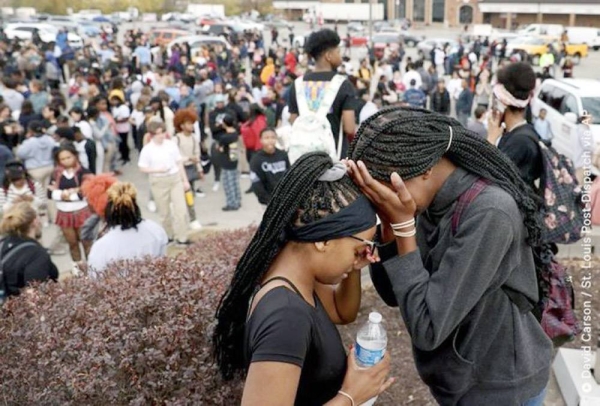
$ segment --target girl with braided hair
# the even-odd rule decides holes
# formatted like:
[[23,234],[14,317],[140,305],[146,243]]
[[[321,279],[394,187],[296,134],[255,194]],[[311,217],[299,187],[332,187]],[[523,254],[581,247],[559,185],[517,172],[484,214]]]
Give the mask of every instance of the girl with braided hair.
[[142,218],[140,209],[137,203],[137,191],[133,184],[126,182],[117,182],[107,189],[107,201],[104,216],[108,231],[94,243],[91,249],[88,261],[89,276],[95,276],[101,272],[112,262],[120,260],[129,260],[149,256],[155,258],[165,255],[168,238],[164,229],[156,223]]
[[238,263],[230,285],[222,298],[216,314],[217,324],[213,339],[217,363],[224,378],[229,379],[240,373],[247,373],[242,405],[339,405],[360,404],[387,389],[393,380],[386,380],[391,360],[387,354],[382,362],[369,369],[358,369],[352,352],[348,359],[335,324],[346,324],[355,320],[360,304],[360,268],[376,259],[372,253],[376,219],[373,208],[346,174],[345,166],[340,163],[334,165],[327,154],[318,152],[303,155],[288,172],[275,189],[258,230]]
[[398,306],[412,339],[416,368],[438,402],[443,405],[542,405],[552,354],[552,344],[531,311],[538,298],[538,288],[532,248],[539,244],[541,226],[536,215],[537,203],[535,195],[511,160],[490,143],[467,130],[452,118],[418,108],[388,108],[377,113],[362,124],[350,149],[349,169],[352,177],[376,207],[381,221],[380,237],[385,244],[378,249],[383,263],[371,265],[371,276],[378,292],[389,306]]

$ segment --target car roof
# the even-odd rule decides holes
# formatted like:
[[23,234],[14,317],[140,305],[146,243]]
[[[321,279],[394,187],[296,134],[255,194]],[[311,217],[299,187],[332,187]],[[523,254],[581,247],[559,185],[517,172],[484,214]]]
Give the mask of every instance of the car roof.
[[568,78],[564,79],[548,79],[542,84],[542,88],[548,81],[547,85],[553,85],[560,88],[568,90],[582,97],[598,97],[600,94],[600,81],[593,79],[579,79]]
[[218,36],[196,35],[190,35],[186,36],[182,36],[172,41],[169,45],[176,44],[174,43],[195,42],[200,41],[213,42],[217,41],[226,44],[230,44],[223,38]]

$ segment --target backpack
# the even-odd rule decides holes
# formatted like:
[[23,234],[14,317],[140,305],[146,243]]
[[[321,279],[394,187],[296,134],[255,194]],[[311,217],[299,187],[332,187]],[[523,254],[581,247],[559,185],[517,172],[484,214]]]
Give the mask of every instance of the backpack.
[[2,257],[2,251],[4,250],[5,242],[3,239],[0,248],[0,308],[6,300],[7,296],[6,294],[7,292],[4,276],[4,266],[7,261],[11,258],[18,252],[24,248],[31,246],[36,246],[36,244],[32,242],[25,242],[18,245],[11,250],[6,256]]
[[538,145],[542,157],[543,171],[540,183],[540,192],[544,201],[541,211],[543,218],[544,227],[542,231],[542,239],[543,243],[569,244],[579,241],[582,237],[582,233],[584,222],[583,212],[584,208],[582,189],[578,183],[572,161],[565,156],[559,153],[552,147],[531,135],[527,136]]
[[342,140],[342,127],[340,124],[340,131],[338,136],[337,151],[330,123],[326,117],[333,104],[339,90],[345,80],[344,76],[336,74],[329,83],[327,83],[316,111],[310,109],[306,98],[305,87],[302,77],[295,79],[295,88],[299,115],[292,125],[288,154],[291,165],[302,155],[310,152],[319,151],[326,152],[335,161],[339,160],[341,156]]
[[[564,266],[555,261],[553,252],[549,244],[544,244],[532,250],[534,255],[534,259],[538,284],[539,298],[538,303],[533,303],[522,294],[506,287],[501,287],[511,301],[524,313],[531,311],[539,321],[545,333],[553,342],[556,347],[574,339],[582,331],[574,311],[574,290],[571,282],[571,278]],[[491,183],[487,180],[479,179],[465,192],[459,197],[451,221],[452,236],[456,234],[460,223],[460,219],[465,210],[486,187]]]

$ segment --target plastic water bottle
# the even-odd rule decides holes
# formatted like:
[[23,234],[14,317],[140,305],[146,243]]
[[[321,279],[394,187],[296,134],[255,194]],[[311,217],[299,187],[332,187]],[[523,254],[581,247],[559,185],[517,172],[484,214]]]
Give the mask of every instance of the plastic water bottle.
[[[385,329],[382,324],[382,315],[377,312],[370,312],[368,322],[361,327],[358,332],[355,347],[357,364],[363,368],[368,368],[373,366],[380,362],[384,357],[387,345],[387,334]],[[374,404],[377,398],[377,396],[362,404],[365,406],[370,406]]]

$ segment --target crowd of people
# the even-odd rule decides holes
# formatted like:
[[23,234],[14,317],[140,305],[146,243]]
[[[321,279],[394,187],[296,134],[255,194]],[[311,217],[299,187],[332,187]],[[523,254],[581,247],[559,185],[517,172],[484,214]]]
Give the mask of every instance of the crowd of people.
[[[360,404],[389,388],[390,355],[373,369],[357,369],[352,353],[347,357],[335,325],[354,322],[360,305],[360,269],[369,264],[376,289],[387,304],[397,306],[412,338],[418,372],[440,404],[481,404],[542,405],[549,374],[551,343],[532,314],[520,312],[500,287],[507,286],[533,302],[538,294],[532,250],[539,243],[540,227],[533,191],[542,172],[541,153],[532,138],[551,139],[541,113],[534,126],[527,118],[528,103],[539,81],[530,65],[505,55],[483,54],[483,43],[453,53],[435,47],[428,61],[406,58],[396,50],[386,50],[381,60],[366,57],[357,68],[340,52],[340,38],[334,30],[322,29],[307,37],[303,52],[274,43],[268,48],[261,32],[228,33],[231,48],[211,44],[193,50],[187,43],[152,50],[148,36],[140,30],[127,31],[122,42],[106,36],[99,44],[72,51],[65,45],[0,41],[3,81],[0,106],[0,132],[2,232],[7,235],[0,248],[7,295],[16,294],[32,280],[56,280],[59,273],[37,238],[49,221],[60,228],[76,268],[87,266],[91,277],[98,277],[113,260],[165,255],[167,244],[189,245],[188,230],[202,228],[194,200],[206,195],[199,182],[213,174],[212,192],[224,191],[224,216],[243,207],[241,177],[251,178],[250,190],[265,210],[261,225],[236,267],[234,277],[218,309],[214,343],[219,366],[226,379],[241,370],[247,372],[243,404]],[[322,109],[339,158],[349,157],[345,163],[334,163],[327,154],[314,152],[292,162],[284,148],[307,116]],[[149,176],[149,210],[158,212],[161,225],[142,218],[135,186],[117,179],[137,157],[137,170]],[[458,231],[451,230],[454,202],[473,187],[486,188],[467,210]],[[499,356],[511,365],[496,363]]]

